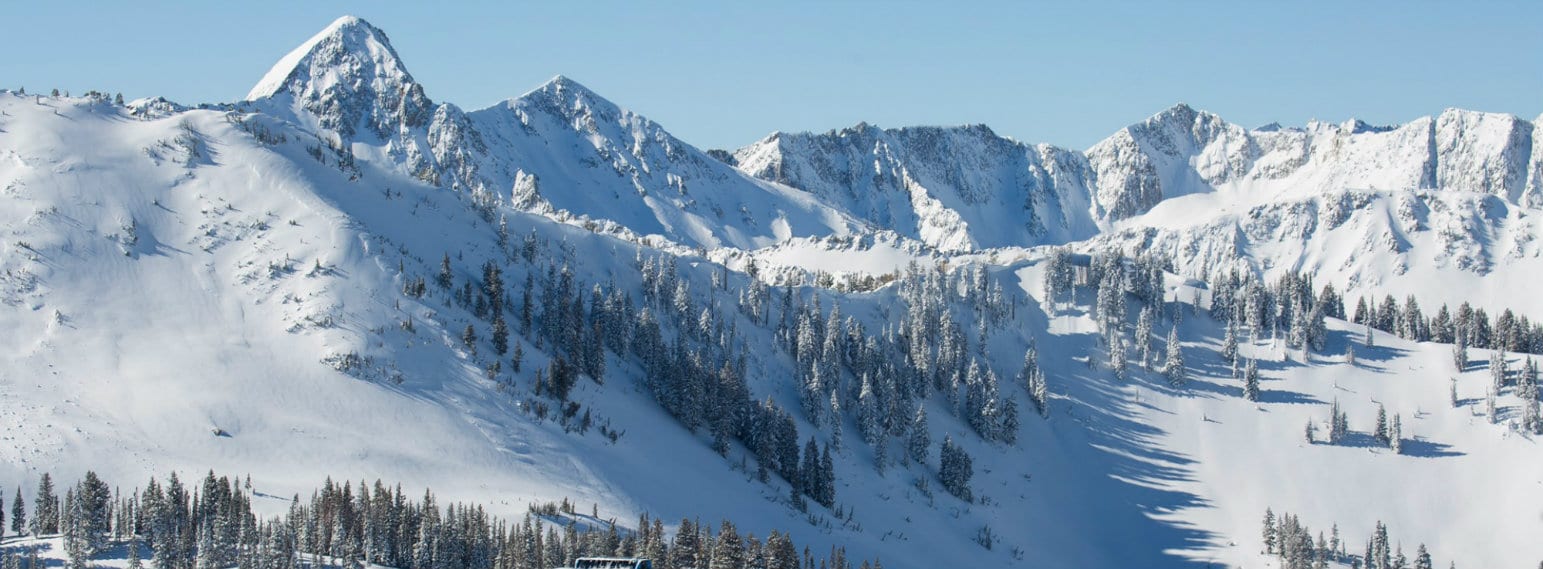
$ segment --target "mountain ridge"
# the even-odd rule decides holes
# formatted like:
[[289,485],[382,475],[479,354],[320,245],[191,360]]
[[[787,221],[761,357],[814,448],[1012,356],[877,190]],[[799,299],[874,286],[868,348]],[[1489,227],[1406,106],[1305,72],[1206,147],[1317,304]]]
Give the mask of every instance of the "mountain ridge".
[[[1405,545],[1422,543],[1461,566],[1523,566],[1540,557],[1536,441],[1525,430],[1526,382],[1498,385],[1482,362],[1506,347],[1492,337],[1454,368],[1454,347],[1332,316],[1361,298],[1396,294],[1427,309],[1471,299],[1497,317],[1495,329],[1543,340],[1525,316],[1543,308],[1524,288],[1543,270],[1528,193],[1532,123],[1458,111],[1388,130],[1355,123],[1252,131],[1178,104],[1085,151],[1021,143],[982,126],[882,129],[866,123],[820,135],[777,134],[775,143],[723,160],[565,77],[473,112],[425,97],[384,37],[362,20],[343,18],[298,51],[319,61],[253,101],[191,109],[149,99],[121,106],[103,97],[0,96],[0,327],[17,333],[1,335],[0,480],[9,490],[50,471],[68,479],[90,468],[124,481],[152,472],[252,472],[255,490],[274,497],[305,491],[320,477],[382,477],[518,515],[526,503],[568,495],[624,521],[646,510],[668,519],[704,513],[744,520],[743,532],[789,527],[816,550],[845,543],[854,556],[922,566],[1186,567],[1271,565],[1258,523],[1268,507],[1358,543],[1385,520]],[[1371,420],[1382,412],[1404,419],[1403,451],[1375,441]],[[1341,442],[1311,438],[1332,409],[1350,413],[1351,433]],[[1401,322],[1392,297],[1377,317]],[[282,515],[287,499],[260,502]]]

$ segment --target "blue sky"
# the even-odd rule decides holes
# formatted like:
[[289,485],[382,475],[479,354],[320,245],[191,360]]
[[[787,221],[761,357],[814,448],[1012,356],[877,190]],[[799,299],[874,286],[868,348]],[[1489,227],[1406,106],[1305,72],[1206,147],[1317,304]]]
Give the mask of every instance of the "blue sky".
[[1084,148],[1119,128],[1182,101],[1246,126],[1359,117],[1374,123],[1394,123],[1456,107],[1513,113],[1531,119],[1543,113],[1543,3],[1265,2],[1038,3],[1034,2],[556,2],[533,4],[511,2],[427,3],[347,2],[5,2],[0,86],[122,92],[128,97],[160,95],[185,103],[238,100],[279,57],[342,14],[356,14],[382,28],[430,97],[473,110],[522,93],[557,74],[567,75],[703,148],[738,147],[775,130],[828,130],[866,121],[883,126],[980,123],[1020,140]]

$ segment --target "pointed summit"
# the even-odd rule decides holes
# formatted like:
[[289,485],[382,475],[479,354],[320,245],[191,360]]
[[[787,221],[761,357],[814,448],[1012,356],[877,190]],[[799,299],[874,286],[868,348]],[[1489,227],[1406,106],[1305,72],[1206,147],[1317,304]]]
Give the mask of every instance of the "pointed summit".
[[652,129],[660,128],[644,117],[630,112],[574,80],[563,75],[557,75],[536,88],[505,103],[511,105],[527,105],[569,122],[577,121],[587,130],[592,130],[598,124],[614,124],[624,120],[636,120]]
[[256,101],[289,96],[296,111],[305,111],[315,116],[319,125],[350,136],[362,125],[378,133],[388,132],[400,121],[415,125],[425,121],[432,106],[403,64],[383,31],[355,16],[343,16],[279,60],[248,94],[245,100]]
[[519,97],[519,99],[544,99],[555,102],[573,103],[575,102],[587,105],[593,105],[598,104],[605,107],[616,107],[616,105],[578,82],[566,76],[558,74],[539,86]]
[[350,15],[339,18],[279,60],[262,79],[250,91],[244,100],[255,100],[298,90],[312,79],[321,79],[330,72],[341,72],[356,76],[370,74],[399,76],[410,82],[411,78],[402,64],[384,32],[361,19]]

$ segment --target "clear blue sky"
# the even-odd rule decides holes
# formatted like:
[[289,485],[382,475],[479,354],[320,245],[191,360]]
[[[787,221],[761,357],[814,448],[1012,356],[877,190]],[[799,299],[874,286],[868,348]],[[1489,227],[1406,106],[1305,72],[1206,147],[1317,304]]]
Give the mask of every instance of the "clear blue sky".
[[883,126],[982,123],[1018,140],[1082,147],[1181,100],[1246,126],[1359,117],[1374,123],[1394,123],[1456,107],[1513,113],[1531,119],[1543,112],[1543,3],[1247,2],[1036,3],[1028,2],[557,2],[416,3],[249,1],[215,2],[3,2],[0,86],[121,92],[130,98],[159,94],[184,103],[237,100],[282,55],[342,14],[358,15],[382,28],[430,97],[474,110],[520,94],[557,74],[567,75],[625,107],[651,117],[685,140],[703,148],[738,147],[773,131],[826,130],[866,121]]

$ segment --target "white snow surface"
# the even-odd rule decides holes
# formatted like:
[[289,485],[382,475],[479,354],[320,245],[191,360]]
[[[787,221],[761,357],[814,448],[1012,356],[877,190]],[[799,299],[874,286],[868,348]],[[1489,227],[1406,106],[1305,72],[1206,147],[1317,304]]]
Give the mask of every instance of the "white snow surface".
[[[1304,270],[1353,294],[1414,294],[1425,304],[1465,301],[1539,316],[1543,303],[1526,293],[1537,274],[1541,156],[1530,121],[1457,109],[1387,130],[1353,122],[1249,131],[1181,104],[1081,152],[1020,144],[978,127],[882,130],[865,125],[822,135],[774,135],[720,162],[564,77],[480,112],[428,101],[377,28],[346,16],[281,60],[241,104],[202,110],[147,99],[123,109],[97,100],[0,94],[0,323],[0,485],[9,490],[47,471],[70,481],[90,469],[125,487],[166,472],[250,474],[261,492],[278,496],[308,491],[325,478],[394,480],[515,516],[531,501],[570,497],[627,521],[637,515],[731,517],[745,531],[786,530],[817,551],[837,543],[889,566],[1270,567],[1258,537],[1264,508],[1293,512],[1316,531],[1337,523],[1355,553],[1380,519],[1410,554],[1418,542],[1463,567],[1530,566],[1542,558],[1543,457],[1532,438],[1510,427],[1521,402],[1506,394],[1499,426],[1481,418],[1486,370],[1452,373],[1449,346],[1411,343],[1381,334],[1348,365],[1337,354],[1304,360],[1258,340],[1242,350],[1260,359],[1265,397],[1250,404],[1214,354],[1222,333],[1206,316],[1186,314],[1179,325],[1195,380],[1183,391],[1140,369],[1121,381],[1102,368],[1092,320],[1075,308],[1048,315],[1039,299],[1042,244],[1164,252],[1190,278],[1237,263],[1268,275]],[[471,316],[438,300],[403,296],[403,277],[432,275],[443,252],[455,257],[459,280],[496,255],[497,217],[519,238],[533,233],[585,280],[637,289],[636,254],[675,254],[699,301],[723,263],[742,287],[746,264],[835,273],[886,274],[912,263],[985,264],[1019,302],[1012,325],[989,338],[989,361],[1025,411],[1032,407],[1012,378],[1032,337],[1056,392],[1048,420],[1026,413],[1017,446],[984,443],[936,401],[928,404],[934,441],[950,433],[975,457],[977,503],[965,504],[941,492],[930,467],[892,465],[881,474],[851,425],[837,460],[839,503],[852,509],[853,523],[812,524],[785,504],[786,486],[764,485],[736,467],[743,448],[722,459],[651,401],[635,364],[612,355],[605,384],[582,380],[574,396],[626,432],[619,445],[532,419],[490,381],[458,338]],[[1377,404],[1403,416],[1407,453],[1398,456],[1370,444],[1306,445],[1302,430],[1338,400],[1363,444]],[[791,360],[775,349],[749,353],[753,395],[797,409]],[[876,331],[890,322],[895,290],[819,295]],[[1342,354],[1363,332],[1333,320],[1329,353]],[[357,157],[356,172],[340,171],[334,151],[318,148],[324,138]],[[773,346],[771,332],[739,318],[751,346]],[[988,551],[972,539],[988,523],[1001,541]],[[546,364],[547,354],[526,343],[526,371]],[[351,354],[366,362],[346,374],[329,363]],[[530,266],[511,264],[504,281],[520,284]],[[1461,405],[1447,403],[1449,379],[1456,378]],[[259,142],[253,124],[284,139]]]

